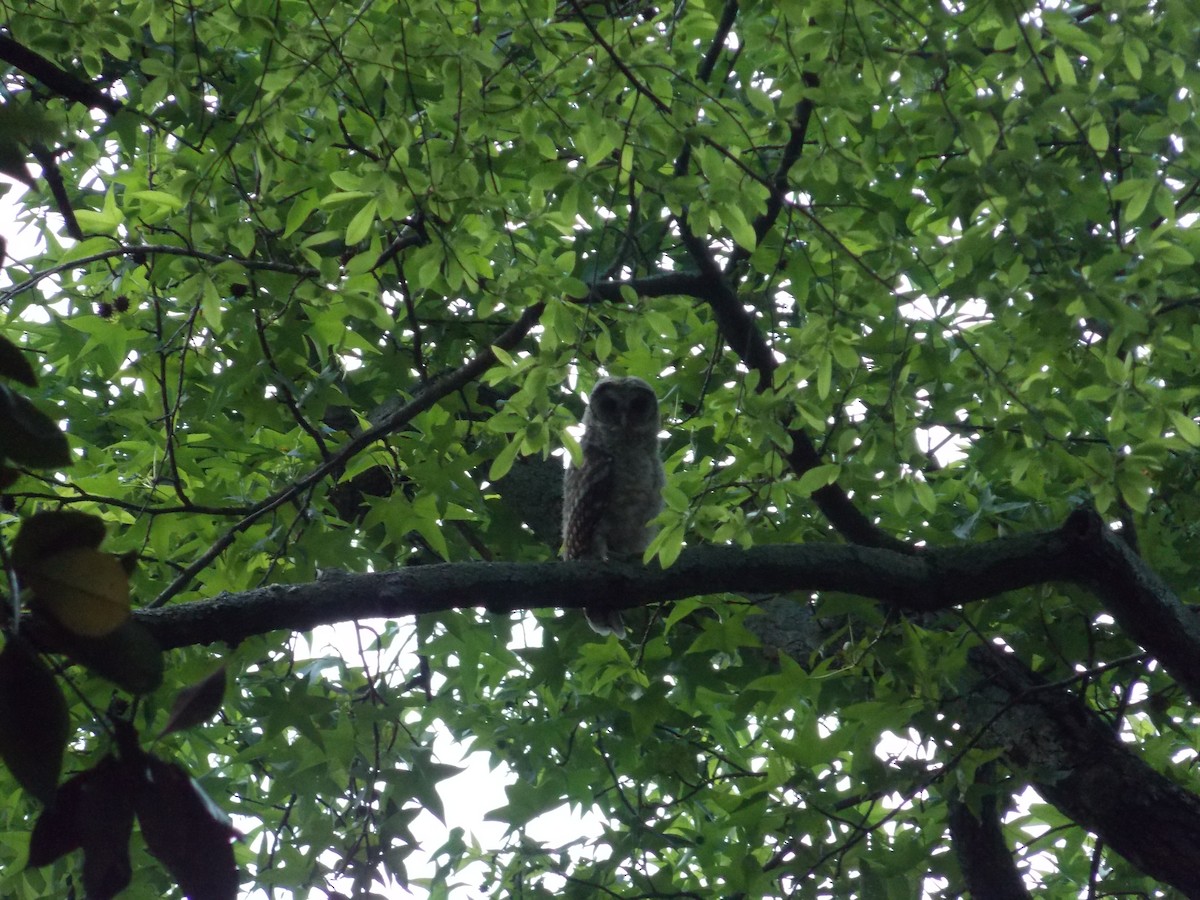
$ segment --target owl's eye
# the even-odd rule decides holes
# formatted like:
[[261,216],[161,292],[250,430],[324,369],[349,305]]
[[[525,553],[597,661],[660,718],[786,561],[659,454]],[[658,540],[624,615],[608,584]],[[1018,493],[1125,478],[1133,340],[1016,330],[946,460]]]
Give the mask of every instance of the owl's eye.
[[646,392],[642,391],[632,395],[630,402],[630,413],[634,418],[639,419],[648,417],[653,411],[654,398]]
[[606,417],[612,417],[616,415],[617,411],[617,404],[615,399],[611,396],[609,392],[603,392],[594,398],[594,402],[597,408],[598,413]]

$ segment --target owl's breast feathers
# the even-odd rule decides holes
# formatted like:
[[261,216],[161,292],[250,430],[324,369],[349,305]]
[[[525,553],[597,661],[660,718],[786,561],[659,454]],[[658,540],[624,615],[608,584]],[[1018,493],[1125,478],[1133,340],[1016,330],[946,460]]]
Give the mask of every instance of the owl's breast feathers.
[[605,558],[607,554],[601,522],[605,519],[613,494],[613,454],[585,441],[582,447],[583,463],[578,467],[572,466],[567,469],[564,496],[567,506],[564,510],[563,558],[568,559],[588,559]]

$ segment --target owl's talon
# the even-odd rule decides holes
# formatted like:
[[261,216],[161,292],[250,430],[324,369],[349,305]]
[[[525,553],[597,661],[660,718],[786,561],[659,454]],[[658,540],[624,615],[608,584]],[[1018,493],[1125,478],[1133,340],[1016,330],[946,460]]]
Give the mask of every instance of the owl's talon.
[[626,639],[627,633],[620,612],[594,607],[584,610],[589,625],[593,631],[600,635],[614,634],[618,639]]

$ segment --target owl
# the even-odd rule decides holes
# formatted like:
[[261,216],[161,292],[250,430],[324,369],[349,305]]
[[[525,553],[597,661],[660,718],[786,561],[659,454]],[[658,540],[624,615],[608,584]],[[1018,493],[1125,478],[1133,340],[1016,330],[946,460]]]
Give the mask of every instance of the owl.
[[[650,384],[636,377],[600,379],[592,392],[582,421],[585,428],[581,441],[582,464],[568,467],[565,474],[563,505],[563,558],[571,559],[606,560],[612,558],[640,558],[657,530],[648,523],[660,512],[665,477],[657,443],[660,427],[658,401]],[[584,610],[591,628],[601,634],[626,635],[619,612],[589,607]]]

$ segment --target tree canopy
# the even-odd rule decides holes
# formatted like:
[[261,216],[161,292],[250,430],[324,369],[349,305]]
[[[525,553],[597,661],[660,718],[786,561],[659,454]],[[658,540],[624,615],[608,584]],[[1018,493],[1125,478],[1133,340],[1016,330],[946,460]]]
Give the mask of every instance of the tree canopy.
[[[0,296],[0,543],[7,611],[0,674],[3,896],[193,896],[384,896],[398,883],[437,897],[819,897],[1200,895],[1200,778],[1195,771],[1200,635],[1196,614],[1200,454],[1200,228],[1200,13],[1189,3],[1015,3],[453,0],[382,2],[75,0],[2,6],[0,172],[25,186],[17,224],[38,247],[7,256]],[[638,375],[655,385],[664,414],[665,508],[644,562],[558,562],[561,473],[588,390],[601,374]],[[483,752],[509,775],[498,845],[456,830],[435,847],[413,825],[457,771],[433,751],[438,734]],[[596,825],[591,833],[535,840],[529,825],[565,806]],[[592,635],[577,609],[596,604],[624,608],[628,639]],[[340,623],[336,648],[305,637],[316,626]]]

